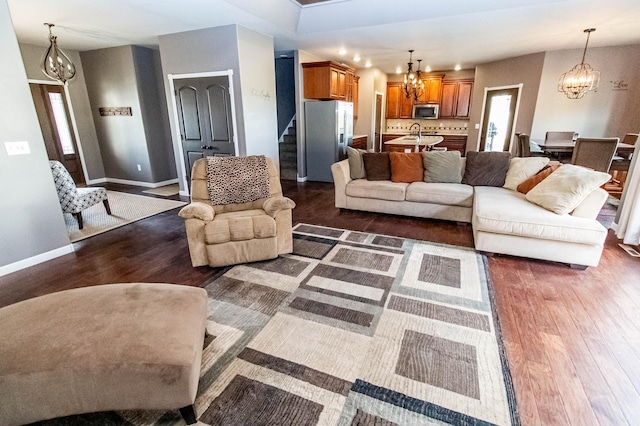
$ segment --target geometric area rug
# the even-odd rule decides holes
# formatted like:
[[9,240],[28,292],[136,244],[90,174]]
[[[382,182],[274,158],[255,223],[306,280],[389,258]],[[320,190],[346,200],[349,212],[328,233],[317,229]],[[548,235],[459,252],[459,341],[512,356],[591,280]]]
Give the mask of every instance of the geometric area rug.
[[[294,253],[273,260],[233,266],[203,286],[209,293],[208,341],[204,350],[196,407],[200,425],[492,425],[519,425],[513,388],[495,310],[484,256],[466,248],[299,223],[294,229]],[[185,424],[177,412],[124,412],[100,413],[45,422],[41,425],[101,424],[126,425]]]

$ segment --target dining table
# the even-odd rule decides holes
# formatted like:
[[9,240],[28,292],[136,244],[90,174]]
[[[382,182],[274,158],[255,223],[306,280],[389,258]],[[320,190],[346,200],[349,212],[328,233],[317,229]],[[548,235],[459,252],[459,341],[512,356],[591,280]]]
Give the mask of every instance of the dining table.
[[[531,140],[530,143],[531,152],[546,152],[552,154],[563,154],[572,153],[575,146],[575,141],[559,142],[554,142],[549,144],[545,144],[544,141],[538,140]],[[627,154],[633,152],[636,145],[619,142],[617,146],[617,154]]]

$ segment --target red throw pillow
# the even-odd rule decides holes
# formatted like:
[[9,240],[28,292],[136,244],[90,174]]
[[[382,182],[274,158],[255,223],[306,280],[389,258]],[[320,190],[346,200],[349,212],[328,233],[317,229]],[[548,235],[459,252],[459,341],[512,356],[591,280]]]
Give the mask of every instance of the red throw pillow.
[[398,182],[409,183],[423,181],[424,179],[424,170],[422,154],[418,152],[407,153],[395,152],[390,152],[391,174],[391,180],[394,182]]

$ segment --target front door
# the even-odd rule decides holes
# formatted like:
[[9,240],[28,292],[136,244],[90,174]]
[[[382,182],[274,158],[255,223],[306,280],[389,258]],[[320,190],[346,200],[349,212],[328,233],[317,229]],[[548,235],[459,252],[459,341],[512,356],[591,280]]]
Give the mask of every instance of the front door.
[[48,159],[60,161],[70,173],[76,184],[83,184],[85,181],[77,145],[72,129],[68,105],[67,104],[63,86],[59,85],[37,84],[31,83],[30,87],[39,122],[45,143]]
[[489,89],[486,93],[483,122],[480,143],[480,151],[509,151],[512,135],[519,90],[518,86],[511,88],[504,88],[493,90]]
[[191,171],[194,163],[197,159],[209,156],[225,156],[234,155],[234,150],[231,111],[231,103],[229,93],[229,80],[227,76],[181,79],[175,80],[176,99],[187,180],[190,180]]

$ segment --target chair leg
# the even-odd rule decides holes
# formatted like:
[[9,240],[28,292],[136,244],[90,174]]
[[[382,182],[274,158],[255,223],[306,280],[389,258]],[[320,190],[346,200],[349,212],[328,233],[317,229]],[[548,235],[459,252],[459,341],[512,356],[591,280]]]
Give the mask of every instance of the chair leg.
[[105,208],[108,215],[109,215],[113,214],[111,212],[110,206],[107,198],[103,202]]
[[82,213],[80,212],[76,213],[73,213],[73,215],[76,219],[78,223],[79,229],[83,229],[83,222]]

